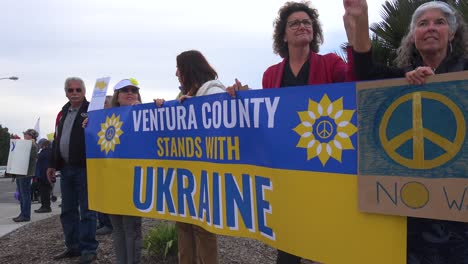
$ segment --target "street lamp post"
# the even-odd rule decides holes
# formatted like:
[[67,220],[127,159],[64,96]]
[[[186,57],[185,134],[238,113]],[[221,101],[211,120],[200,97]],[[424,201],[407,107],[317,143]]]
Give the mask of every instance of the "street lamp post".
[[19,79],[19,78],[15,76],[10,76],[12,77],[4,77],[0,78],[0,80],[6,79],[13,80],[15,81]]

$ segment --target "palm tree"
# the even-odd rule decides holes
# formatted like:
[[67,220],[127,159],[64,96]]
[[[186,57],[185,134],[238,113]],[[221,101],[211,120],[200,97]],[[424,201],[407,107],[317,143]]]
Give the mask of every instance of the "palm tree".
[[[432,1],[433,0],[387,0],[382,6],[383,10],[379,11],[383,21],[371,25],[369,30],[373,33],[371,37],[374,59],[379,63],[391,66],[395,66],[394,61],[396,57],[396,51],[399,46],[402,39],[407,33],[412,15],[418,6],[424,3]],[[446,2],[450,4],[464,17],[465,23],[468,23],[468,2],[465,0],[447,0]]]

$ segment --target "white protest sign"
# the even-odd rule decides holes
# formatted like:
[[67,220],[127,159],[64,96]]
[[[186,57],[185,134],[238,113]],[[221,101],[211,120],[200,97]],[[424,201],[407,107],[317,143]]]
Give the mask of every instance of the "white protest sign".
[[29,164],[30,154],[32,145],[32,141],[30,140],[14,139],[10,139],[10,150],[8,158],[6,174],[7,173],[19,175],[27,175]]
[[96,80],[96,83],[94,88],[92,97],[88,108],[88,112],[91,111],[103,109],[109,82],[110,81],[110,77],[104,77]]

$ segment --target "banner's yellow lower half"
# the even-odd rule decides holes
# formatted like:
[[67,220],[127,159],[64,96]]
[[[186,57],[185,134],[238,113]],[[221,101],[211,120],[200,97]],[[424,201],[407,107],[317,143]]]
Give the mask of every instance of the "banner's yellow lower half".
[[358,212],[357,176],[326,173],[282,170],[246,165],[232,165],[187,161],[145,160],[101,159],[88,159],[88,187],[90,208],[104,213],[131,215],[180,221],[200,225],[211,232],[224,235],[248,237],[260,240],[274,247],[302,257],[324,263],[350,264],[357,263],[401,264],[406,263],[406,217],[377,215]]

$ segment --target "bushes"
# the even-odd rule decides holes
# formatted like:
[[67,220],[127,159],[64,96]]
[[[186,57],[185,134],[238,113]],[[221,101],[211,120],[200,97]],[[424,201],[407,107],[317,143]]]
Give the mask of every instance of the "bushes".
[[174,224],[166,222],[161,222],[160,224],[150,230],[144,239],[144,247],[147,251],[148,257],[153,257],[164,260],[171,256],[177,256],[178,251],[177,234],[176,229]]

